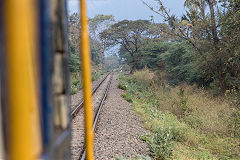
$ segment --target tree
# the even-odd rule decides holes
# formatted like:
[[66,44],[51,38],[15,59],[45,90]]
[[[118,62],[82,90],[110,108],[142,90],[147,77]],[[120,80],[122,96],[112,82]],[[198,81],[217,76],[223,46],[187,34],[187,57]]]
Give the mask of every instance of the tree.
[[103,65],[105,68],[105,62],[104,57],[105,53],[106,49],[107,51],[108,45],[104,40],[105,39],[101,39],[99,35],[100,33],[110,27],[113,23],[115,21],[113,16],[111,15],[103,15],[99,14],[101,15],[97,15],[94,17],[89,19],[89,30],[92,41],[91,45],[94,51],[99,51],[99,55],[100,61]]
[[[186,13],[187,14],[183,15],[181,20],[175,17],[170,15],[170,11],[164,6],[161,0],[156,0],[159,7],[157,8],[152,7],[144,1],[142,2],[145,4],[152,10],[156,13],[163,17],[165,21],[167,21],[169,25],[169,30],[164,31],[169,35],[178,37],[187,41],[195,48],[197,60],[195,65],[199,66],[201,71],[200,75],[207,75],[203,77],[207,79],[212,79],[212,82],[217,83],[221,89],[221,93],[225,93],[226,89],[234,87],[232,84],[233,82],[232,78],[239,78],[239,67],[234,67],[230,65],[230,59],[239,59],[239,54],[234,55],[225,49],[225,45],[226,46],[230,47],[232,42],[229,41],[229,39],[234,39],[235,46],[239,46],[239,39],[236,38],[236,34],[239,35],[239,28],[236,32],[228,27],[229,31],[235,32],[235,35],[226,33],[225,30],[228,25],[227,23],[234,23],[233,27],[239,24],[239,10],[233,10],[233,5],[237,8],[239,4],[239,0],[224,0],[220,1],[212,0],[185,0]],[[209,8],[209,10],[206,15],[206,9],[207,5]],[[233,20],[228,16],[233,15]],[[235,47],[233,51],[236,51],[236,47]]]
[[80,34],[80,28],[81,30],[80,23],[80,18],[78,14],[77,13],[73,13],[73,14],[69,16],[68,23],[68,42],[70,54],[69,55],[69,63],[70,71],[72,72],[76,72],[80,71],[80,52],[79,48]]
[[[108,16],[100,15],[89,20],[90,36],[90,47],[92,64],[97,65],[101,63],[99,62],[103,62],[104,55],[102,47],[103,45],[100,39],[98,34],[103,30],[101,29],[106,29],[106,27],[112,20],[112,16]],[[80,16],[76,13],[74,13],[69,16],[68,26],[69,44],[69,49],[70,53],[69,60],[70,71],[75,72],[80,71],[79,64],[80,66],[80,52],[79,48],[80,38],[80,32],[81,28],[80,23]]]
[[145,47],[144,47],[141,60],[140,61],[137,66],[137,69],[142,69],[146,67],[152,70],[164,71],[165,67],[164,66],[163,58],[162,60],[163,55],[167,53],[169,49],[170,45],[171,44],[161,39],[156,39],[158,40],[153,39],[155,40],[149,40]]
[[108,29],[104,31],[100,34],[101,38],[105,40],[110,46],[115,46],[120,45],[120,47],[126,51],[128,55],[129,55],[128,60],[129,65],[131,65],[131,69],[130,73],[132,74],[136,69],[136,67],[142,57],[143,50],[149,39],[153,39],[157,34],[151,30],[151,25],[152,25],[149,21],[145,20],[140,20],[134,21],[124,20],[114,24]]
[[200,86],[204,86],[208,85],[211,81],[211,79],[207,79],[205,76],[201,74],[199,67],[195,65],[195,60],[196,58],[194,52],[194,48],[187,41],[183,41],[181,42],[174,42],[170,44],[169,48],[168,53],[163,55],[163,61],[165,69],[166,77],[171,85],[178,85],[179,83],[186,82],[190,84],[195,83],[197,83],[199,87]]

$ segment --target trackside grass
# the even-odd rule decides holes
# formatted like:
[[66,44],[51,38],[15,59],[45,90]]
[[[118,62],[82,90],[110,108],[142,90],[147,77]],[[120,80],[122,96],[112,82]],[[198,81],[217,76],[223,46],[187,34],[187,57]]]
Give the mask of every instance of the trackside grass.
[[[71,91],[71,95],[75,94],[80,90],[82,89],[82,85],[84,85],[82,83],[81,72],[74,72],[70,74],[70,83]],[[107,72],[107,70],[101,70],[97,71],[92,71],[92,81],[95,81],[99,79],[99,77]]]
[[134,75],[130,76],[119,75],[119,87],[126,92],[122,95],[128,102],[132,103],[132,110],[143,119],[144,126],[152,132],[152,135],[142,135],[138,137],[147,143],[153,158],[159,160],[171,159],[182,160],[193,160],[197,159],[202,160],[217,160],[240,159],[240,139],[237,126],[232,127],[234,109],[232,109],[231,102],[225,97],[212,97],[207,91],[191,86],[185,84],[177,87],[171,87],[160,77],[162,76],[145,69],[141,71],[137,71]]

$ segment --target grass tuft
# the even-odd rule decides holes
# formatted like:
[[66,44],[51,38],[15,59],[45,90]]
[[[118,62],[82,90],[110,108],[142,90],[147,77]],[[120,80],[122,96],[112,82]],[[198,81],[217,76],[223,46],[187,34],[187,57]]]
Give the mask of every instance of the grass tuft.
[[[71,91],[70,89],[71,95],[75,94],[82,89],[83,86],[81,85],[83,85],[82,82],[81,72],[72,72],[70,75],[70,85]],[[92,81],[94,81],[98,80],[100,76],[105,74],[108,71],[106,70],[99,70],[97,71],[93,71],[92,74]]]

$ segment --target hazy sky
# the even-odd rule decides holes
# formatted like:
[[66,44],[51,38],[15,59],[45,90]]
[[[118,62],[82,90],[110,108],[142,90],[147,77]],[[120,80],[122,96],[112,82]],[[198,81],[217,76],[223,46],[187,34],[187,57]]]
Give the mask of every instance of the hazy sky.
[[[159,21],[161,20],[159,16],[155,14],[151,11],[139,0],[87,0],[88,10],[88,15],[89,17],[93,17],[98,14],[113,15],[116,19],[117,20],[130,19],[128,20],[144,19],[149,20],[150,16],[154,16],[155,21]],[[162,0],[163,4],[165,4],[170,10],[171,8],[171,13],[181,16],[184,10],[183,4],[185,0]],[[69,13],[78,12],[79,4],[79,0],[68,0],[68,9]],[[155,2],[154,1],[154,0],[144,0],[149,3]]]

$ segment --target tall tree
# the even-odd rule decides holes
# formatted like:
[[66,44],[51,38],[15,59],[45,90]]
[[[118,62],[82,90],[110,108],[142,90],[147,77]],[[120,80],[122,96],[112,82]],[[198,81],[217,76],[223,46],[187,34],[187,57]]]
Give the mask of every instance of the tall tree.
[[[98,15],[95,17],[90,19],[89,22],[90,40],[90,44],[91,56],[92,64],[97,65],[101,63],[104,63],[103,58],[104,60],[104,53],[105,49],[103,49],[104,44],[99,37],[99,33],[103,30],[107,28],[112,22],[114,17],[110,16]],[[68,23],[69,46],[70,54],[69,62],[70,70],[75,72],[80,70],[79,66],[80,62],[79,52],[80,52],[79,48],[80,36],[80,29],[81,31],[80,22],[80,18],[79,14],[75,13],[74,13],[69,16]]]
[[133,73],[136,69],[136,67],[138,63],[142,57],[142,53],[143,49],[146,44],[147,40],[150,39],[154,38],[154,35],[159,35],[154,32],[152,32],[151,27],[152,24],[149,21],[145,20],[140,20],[134,21],[124,20],[114,24],[109,28],[101,33],[101,39],[104,39],[109,45],[114,46],[120,45],[123,48],[129,53],[129,64],[131,65],[131,69],[130,73]]
[[73,13],[73,14],[69,16],[68,23],[68,41],[70,54],[69,57],[69,64],[70,70],[71,72],[75,72],[80,71],[80,52],[79,48],[80,34],[80,18],[78,14],[77,13]]
[[[170,11],[164,6],[161,0],[155,0],[158,4],[158,8],[151,7],[149,4],[142,0],[148,7],[156,13],[163,17],[165,21],[169,22],[170,29],[166,31],[168,35],[175,35],[175,36],[188,41],[195,48],[198,58],[196,66],[197,65],[201,67],[202,74],[211,79],[214,83],[218,83],[223,94],[227,88],[232,87],[233,82],[231,77],[237,77],[237,71],[233,73],[231,70],[236,70],[229,66],[229,58],[232,58],[229,53],[223,47],[223,43],[226,44],[226,38],[224,42],[223,38],[225,35],[222,31],[225,26],[227,21],[229,21],[229,14],[225,14],[229,11],[232,4],[238,4],[240,0],[223,0],[219,1],[213,0],[186,0],[185,3],[186,9],[186,13],[181,20],[177,18],[170,15]],[[239,16],[235,16],[235,23],[239,23]],[[206,14],[206,3],[209,8],[208,14]],[[232,14],[239,15],[240,14],[237,10]],[[232,34],[231,37],[229,36],[230,39],[234,37]],[[235,42],[239,45],[239,40]],[[236,59],[239,56],[235,56]]]
[[110,27],[114,22],[115,21],[113,16],[111,15],[103,15],[99,14],[101,15],[97,15],[94,17],[89,19],[89,30],[91,38],[93,42],[94,43],[91,43],[92,48],[96,51],[99,50],[100,58],[100,60],[103,65],[104,68],[105,66],[104,62],[105,63],[104,59],[105,51],[107,50],[108,46],[106,42],[103,38],[102,40],[99,35],[100,33]]

